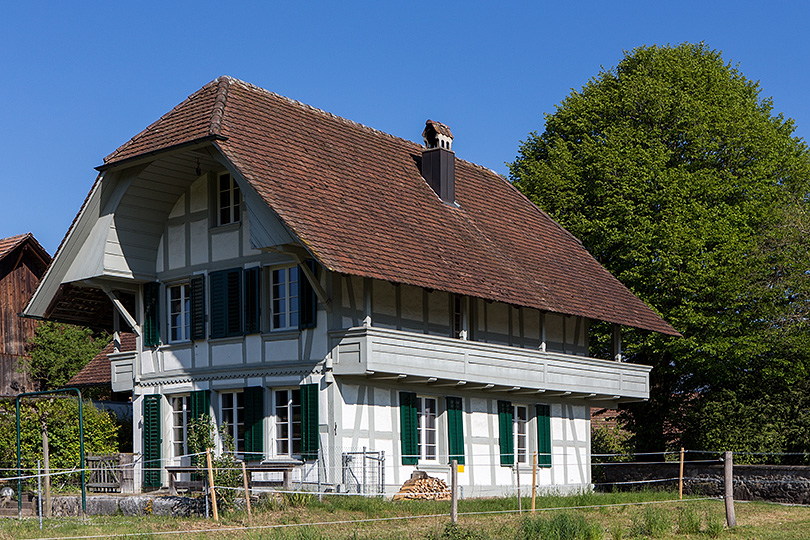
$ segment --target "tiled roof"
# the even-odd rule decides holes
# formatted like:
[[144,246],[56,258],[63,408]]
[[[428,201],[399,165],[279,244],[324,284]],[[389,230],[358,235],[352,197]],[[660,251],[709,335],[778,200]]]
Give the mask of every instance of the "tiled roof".
[[599,265],[578,241],[495,172],[457,158],[455,169],[455,192],[457,207],[443,203],[420,175],[422,146],[375,130],[231,78],[220,77],[197,92],[105,159],[105,167],[151,152],[216,137],[213,142],[319,262],[332,271],[428,288],[677,335],[675,330]]
[[[114,343],[111,341],[108,345],[76,374],[68,382],[66,386],[86,387],[87,386],[107,386],[111,384],[111,364],[108,355],[114,352]],[[131,351],[135,350],[136,343],[134,334],[128,333],[121,333],[121,352]]]
[[[4,239],[0,239],[0,259],[4,258],[8,254],[25,241],[29,239],[36,242],[31,232],[23,234],[12,236]],[[38,242],[36,246],[39,246]]]

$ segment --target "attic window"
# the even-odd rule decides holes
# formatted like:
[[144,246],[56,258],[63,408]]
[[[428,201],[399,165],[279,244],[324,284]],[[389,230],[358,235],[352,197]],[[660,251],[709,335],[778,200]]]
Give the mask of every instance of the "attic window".
[[223,173],[218,176],[217,203],[217,223],[219,226],[240,222],[241,210],[240,204],[241,198],[239,188],[232,176],[228,173]]

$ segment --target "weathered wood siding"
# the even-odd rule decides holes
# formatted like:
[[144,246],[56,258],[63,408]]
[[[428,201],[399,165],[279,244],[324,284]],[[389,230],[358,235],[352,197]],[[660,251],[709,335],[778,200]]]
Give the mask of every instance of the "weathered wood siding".
[[18,317],[33,293],[44,270],[43,264],[35,260],[24,250],[24,244],[5,257],[0,263],[0,395],[13,395],[33,389],[33,382],[23,369],[28,347],[28,340],[33,336],[37,323],[32,320]]

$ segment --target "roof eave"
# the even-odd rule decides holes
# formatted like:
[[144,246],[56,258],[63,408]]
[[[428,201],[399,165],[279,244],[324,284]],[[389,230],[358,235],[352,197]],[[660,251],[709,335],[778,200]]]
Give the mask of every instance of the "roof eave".
[[99,172],[103,172],[114,167],[127,166],[138,162],[145,159],[151,159],[156,156],[182,149],[187,149],[191,147],[202,146],[214,141],[227,141],[228,137],[214,134],[173,145],[166,146],[119,160],[113,160],[94,168]]

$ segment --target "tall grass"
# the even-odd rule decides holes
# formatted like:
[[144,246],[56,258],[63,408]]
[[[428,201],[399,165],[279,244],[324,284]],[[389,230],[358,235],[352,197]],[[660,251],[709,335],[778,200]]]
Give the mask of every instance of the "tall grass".
[[564,513],[557,513],[549,517],[528,517],[522,521],[515,535],[515,540],[535,540],[539,538],[546,540],[602,540],[604,532],[600,524],[596,523],[589,523],[583,515]]

